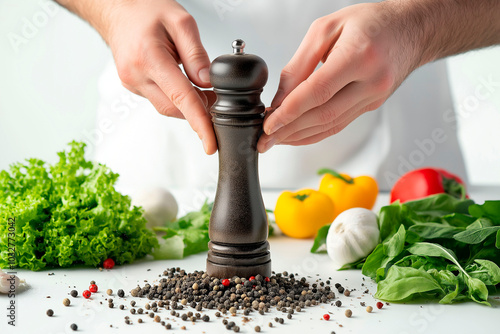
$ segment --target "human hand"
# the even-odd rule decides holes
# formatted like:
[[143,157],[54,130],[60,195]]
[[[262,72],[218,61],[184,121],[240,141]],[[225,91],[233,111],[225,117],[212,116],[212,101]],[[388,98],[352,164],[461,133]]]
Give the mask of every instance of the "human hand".
[[[202,141],[207,154],[216,153],[217,145],[210,116],[206,109],[216,100],[213,91],[201,91],[192,84],[206,88],[210,87],[209,76],[209,58],[201,42],[195,19],[179,4],[172,0],[134,0],[130,1],[110,1],[107,19],[96,27],[111,48],[122,84],[133,93],[146,97],[162,115],[186,119]],[[182,63],[187,77],[181,71],[178,65]]]
[[[339,132],[364,112],[376,109],[384,102],[413,70],[420,65],[419,52],[414,37],[408,34],[402,15],[398,15],[393,4],[386,2],[355,5],[318,19],[313,23],[295,54],[282,71],[279,86],[271,106],[275,111],[267,115],[264,125],[264,134],[259,138],[258,149],[263,154],[275,144],[304,145],[315,143]],[[314,71],[320,62],[324,62],[320,68]]]

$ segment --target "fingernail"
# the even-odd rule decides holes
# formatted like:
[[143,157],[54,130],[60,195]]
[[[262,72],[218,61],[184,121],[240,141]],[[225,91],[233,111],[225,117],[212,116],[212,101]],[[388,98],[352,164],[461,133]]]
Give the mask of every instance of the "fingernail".
[[208,68],[204,68],[200,70],[198,74],[201,81],[205,83],[210,83],[209,69]]
[[264,146],[264,148],[262,152],[260,153],[264,153],[271,149],[275,144],[276,142],[276,138],[271,138]]
[[205,139],[202,139],[202,143],[205,153],[208,154],[208,145]]
[[271,128],[267,134],[270,135],[271,135],[276,132],[283,127],[283,124],[282,123],[278,123],[276,124]]

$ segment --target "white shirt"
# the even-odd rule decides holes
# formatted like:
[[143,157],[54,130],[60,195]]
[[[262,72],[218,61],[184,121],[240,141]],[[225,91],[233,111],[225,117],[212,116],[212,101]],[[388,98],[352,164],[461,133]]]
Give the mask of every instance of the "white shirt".
[[[381,108],[364,114],[338,134],[312,145],[295,147],[278,145],[259,157],[260,180],[262,188],[288,188],[317,187],[319,182],[316,170],[326,166],[355,176],[364,174],[376,177],[382,190],[388,190],[399,176],[411,169],[428,166],[439,166],[466,178],[465,169],[456,134],[456,124],[450,121],[453,108],[448,82],[446,65],[443,60],[418,68],[385,103]],[[100,80],[101,101],[98,113],[98,128],[103,122],[113,125],[94,146],[97,160],[106,164],[121,175],[119,183],[121,190],[131,193],[153,186],[211,189],[216,186],[218,165],[217,155],[206,156],[198,137],[185,121],[160,116],[148,101],[133,95],[122,87],[114,66],[110,64]],[[246,42],[245,52],[256,54],[265,60],[269,69],[269,79],[262,95],[263,102],[269,106],[278,86],[280,72],[295,52],[311,23],[319,18],[354,2],[350,1],[256,0],[252,1],[234,0],[185,0],[180,2],[197,22],[202,41],[211,60],[222,54],[232,53],[231,44],[234,39],[241,38]]]

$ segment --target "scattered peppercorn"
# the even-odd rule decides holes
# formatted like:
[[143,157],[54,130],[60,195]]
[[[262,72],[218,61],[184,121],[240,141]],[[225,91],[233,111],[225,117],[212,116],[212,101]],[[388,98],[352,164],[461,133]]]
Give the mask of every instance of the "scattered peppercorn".
[[260,332],[261,331],[261,327],[259,326],[255,326],[254,330],[256,331],[254,332]]
[[89,284],[92,285],[97,283],[93,280],[91,280]]
[[135,308],[131,308],[130,311],[131,314],[135,314],[136,312]]
[[349,318],[352,316],[352,311],[349,309],[348,308],[345,312],[345,316]]
[[143,321],[140,317],[138,320],[138,323],[142,323]]
[[166,329],[171,329],[172,327],[173,326],[169,323],[166,324]]
[[123,298],[125,294],[123,289],[119,289],[117,293],[117,295],[121,298]]
[[210,319],[208,315],[204,315],[202,318],[202,319],[204,322],[208,322]]
[[113,259],[110,258],[106,259],[103,263],[103,268],[108,269],[112,269],[114,267],[115,263]]
[[48,309],[46,312],[47,316],[52,317],[54,313],[55,312],[51,309]]
[[107,289],[106,294],[107,292],[107,295],[111,296],[113,294],[113,290],[111,289]]
[[155,323],[156,322],[160,322],[161,320],[160,316],[156,315],[154,318]]
[[78,326],[74,323],[70,325],[70,327],[73,331],[77,331],[78,327]]
[[284,319],[282,318],[280,318],[279,321],[280,324],[283,324],[284,323]]
[[342,303],[340,300],[337,300],[335,303],[336,306],[339,307],[343,304]]
[[344,296],[349,297],[350,295],[350,290],[346,289],[345,288],[344,295]]
[[240,331],[240,327],[238,326],[234,326],[233,331],[237,333],[238,332]]
[[64,298],[66,299],[63,299],[63,305],[65,306],[69,306],[71,302],[70,301],[68,298]]
[[377,302],[376,305],[377,308],[380,309],[383,307],[383,303],[381,302]]
[[292,319],[292,314],[289,313],[287,316],[288,319]]
[[86,291],[83,291],[82,296],[83,294],[83,297],[87,299],[90,298],[91,294],[92,293],[88,290],[84,290]]
[[111,302],[112,303],[108,303],[108,307],[110,308],[114,308],[114,304]]
[[128,324],[130,324],[130,320],[129,319],[125,319],[125,323]]
[[328,314],[324,314],[323,317],[323,319],[328,321],[330,319],[330,315]]
[[373,307],[372,306],[368,306],[366,309],[367,312],[370,313],[373,311]]
[[124,305],[122,304],[119,306],[120,310],[124,310]]
[[271,327],[273,327],[273,323],[271,322],[269,322],[268,326]]
[[75,298],[79,295],[78,294],[77,290],[72,290],[70,293],[71,296]]

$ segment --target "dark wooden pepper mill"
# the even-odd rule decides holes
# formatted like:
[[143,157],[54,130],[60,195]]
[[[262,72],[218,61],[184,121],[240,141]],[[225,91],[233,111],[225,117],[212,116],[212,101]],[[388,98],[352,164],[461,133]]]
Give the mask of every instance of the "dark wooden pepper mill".
[[268,241],[268,223],[259,183],[257,142],[261,134],[265,111],[265,106],[259,98],[268,77],[267,64],[258,56],[244,53],[245,43],[239,39],[232,42],[233,54],[223,55],[213,61],[210,68],[210,81],[218,98],[210,110],[219,149],[219,173],[218,184],[209,227],[210,240],[207,262],[207,273],[211,276],[222,278],[237,276],[246,278],[260,274],[265,277],[271,275],[271,262]]

